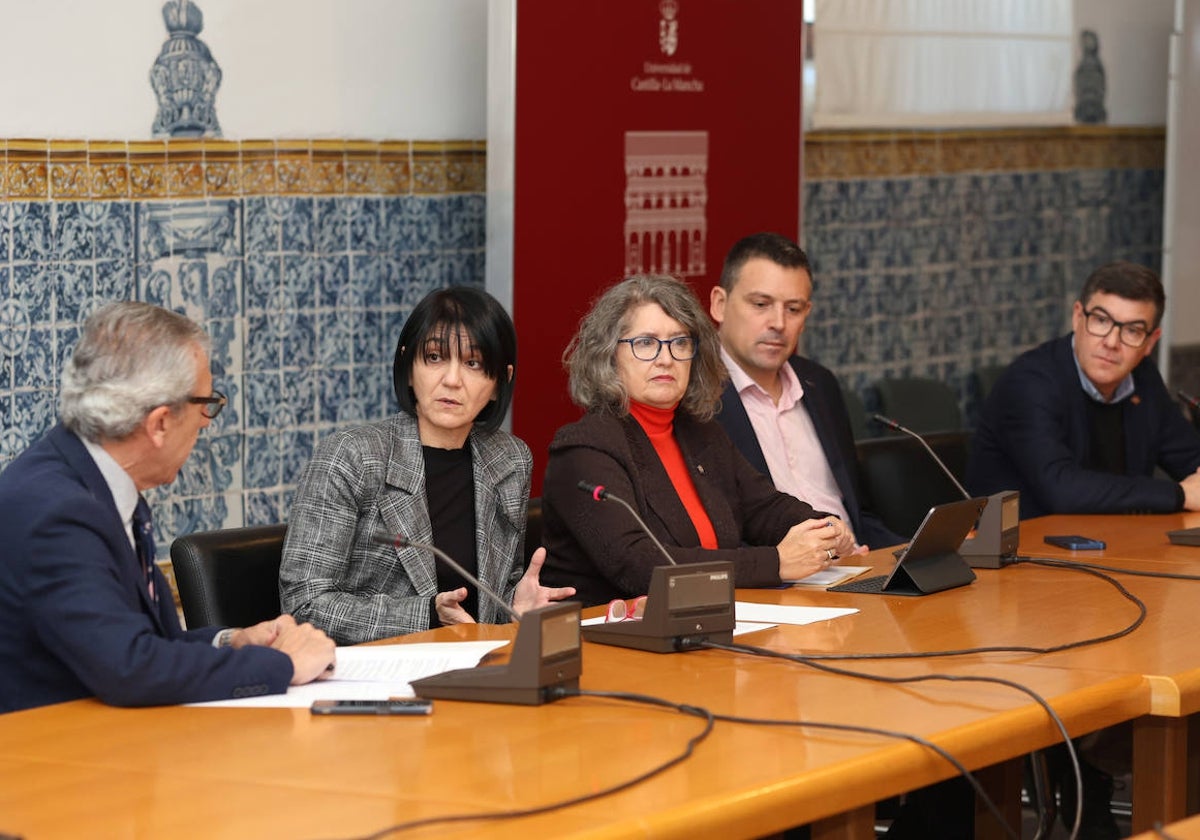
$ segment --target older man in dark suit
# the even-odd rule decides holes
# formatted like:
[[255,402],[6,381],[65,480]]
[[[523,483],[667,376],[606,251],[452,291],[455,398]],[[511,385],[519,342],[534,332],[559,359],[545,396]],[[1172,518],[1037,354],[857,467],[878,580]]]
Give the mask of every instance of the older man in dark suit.
[[141,492],[173,481],[203,430],[226,402],[214,389],[208,361],[208,339],[199,326],[182,316],[146,303],[124,302],[104,306],[89,318],[62,379],[61,422],[0,473],[0,713],[91,696],[122,706],[162,705],[274,693],[325,675],[334,662],[335,646],[325,634],[285,616],[248,628],[181,629],[166,579],[155,565],[150,512]]

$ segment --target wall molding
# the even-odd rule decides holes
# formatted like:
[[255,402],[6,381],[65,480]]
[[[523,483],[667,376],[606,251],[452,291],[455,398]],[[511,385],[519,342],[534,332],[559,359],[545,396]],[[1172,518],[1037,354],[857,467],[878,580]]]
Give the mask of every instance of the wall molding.
[[913,176],[977,172],[1036,171],[1096,169],[1164,169],[1165,157],[1165,128],[1159,127],[1066,126],[1060,127],[958,131],[870,131],[828,130],[808,132],[804,140],[804,180]]
[[434,195],[483,192],[486,187],[486,142],[479,140],[454,141],[270,140],[242,140],[198,139],[141,141],[0,139],[0,200],[140,200],[288,195]]

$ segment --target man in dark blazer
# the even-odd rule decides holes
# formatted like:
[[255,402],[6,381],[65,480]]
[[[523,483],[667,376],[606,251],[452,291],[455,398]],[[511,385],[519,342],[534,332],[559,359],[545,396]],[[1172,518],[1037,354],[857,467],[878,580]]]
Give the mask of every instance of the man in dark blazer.
[[[1018,357],[996,382],[985,403],[973,438],[965,482],[970,490],[981,496],[1004,490],[1019,490],[1022,519],[1056,513],[1109,513],[1166,512],[1200,509],[1200,436],[1173,402],[1150,356],[1160,336],[1165,297],[1160,280],[1152,269],[1126,262],[1114,262],[1098,268],[1087,279],[1072,310],[1072,333],[1048,342]],[[1100,742],[1079,752],[1084,794],[1080,836],[1106,840],[1120,836],[1109,806],[1113,789],[1112,777],[1095,765],[1099,755],[1128,753],[1128,735],[1121,730],[1102,732]],[[1075,812],[1075,783],[1065,752],[1061,747],[1048,752],[1052,777],[1062,798],[1064,821]],[[1156,465],[1170,478],[1154,476]]]
[[[1010,488],[1020,491],[1022,518],[1058,513],[1158,513],[1200,509],[1200,435],[1174,404],[1150,356],[1159,338],[1165,298],[1160,280],[1150,268],[1118,261],[1098,268],[1087,280],[1072,311],[1073,333],[1050,341],[1018,357],[998,380],[985,403],[973,438],[966,479],[970,491],[983,495]],[[1157,466],[1170,478],[1153,475]]]
[[181,629],[166,579],[154,563],[152,528],[142,491],[173,481],[199,436],[226,401],[212,387],[206,334],[187,318],[149,304],[126,302],[106,305],[89,318],[61,380],[61,422],[0,474],[0,713],[92,696],[116,705],[138,706],[206,701],[273,693],[327,674],[334,662],[335,647],[325,634],[285,616],[248,628]]
[[719,327],[722,355],[731,377],[724,390],[721,409],[716,418],[745,458],[760,472],[771,477],[777,488],[803,499],[819,509],[836,512],[851,525],[859,545],[877,549],[906,541],[888,529],[878,517],[861,507],[858,484],[857,457],[848,414],[836,378],[827,368],[794,353],[810,312],[813,287],[808,257],[794,242],[776,233],[758,233],[738,241],[727,254],[719,285],[711,291],[710,312]]

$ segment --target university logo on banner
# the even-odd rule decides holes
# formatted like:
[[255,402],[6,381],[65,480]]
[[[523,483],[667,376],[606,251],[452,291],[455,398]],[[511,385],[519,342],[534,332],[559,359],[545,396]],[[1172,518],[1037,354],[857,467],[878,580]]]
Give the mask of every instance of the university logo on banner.
[[660,11],[662,16],[659,27],[659,43],[663,54],[669,57],[673,55],[678,47],[678,23],[676,19],[678,12],[678,0],[662,0],[659,5]]
[[580,318],[600,291],[622,277],[638,273],[669,274],[687,281],[704,300],[718,277],[725,249],[750,232],[772,229],[795,237],[799,228],[802,5],[794,0],[514,0],[516,35],[514,118],[512,277],[513,315],[520,338],[522,381],[537,383],[536,391],[522,391],[513,402],[513,430],[535,453],[532,493],[538,496],[548,448],[556,428],[579,416],[571,402],[561,359]]

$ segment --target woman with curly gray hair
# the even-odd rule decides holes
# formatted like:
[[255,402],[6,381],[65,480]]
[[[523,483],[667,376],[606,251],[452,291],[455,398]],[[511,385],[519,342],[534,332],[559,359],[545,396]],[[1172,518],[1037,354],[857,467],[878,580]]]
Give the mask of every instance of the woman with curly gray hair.
[[693,291],[683,282],[666,276],[641,275],[627,279],[603,293],[583,320],[564,354],[572,400],[587,412],[582,419],[559,430],[551,445],[543,490],[544,542],[549,554],[541,577],[547,585],[572,585],[586,606],[646,593],[653,568],[667,562],[651,539],[621,507],[596,504],[576,487],[579,481],[599,484],[631,504],[677,563],[732,560],[737,587],[772,586],[827,568],[840,554],[854,551],[853,535],[841,521],[775,489],[770,481],[747,463],[714,420],[726,372],[720,359],[717,334]]

